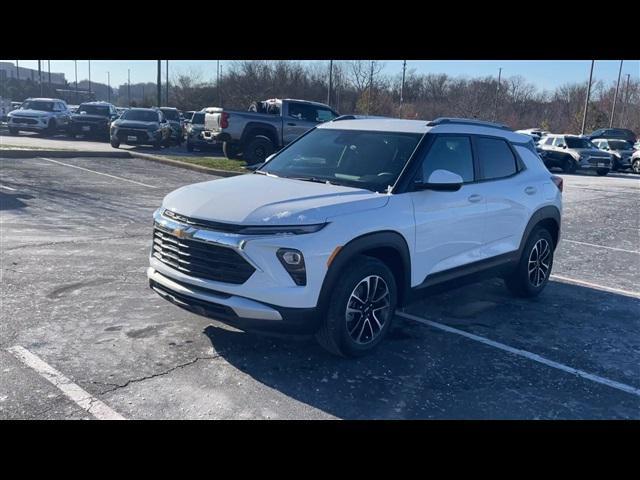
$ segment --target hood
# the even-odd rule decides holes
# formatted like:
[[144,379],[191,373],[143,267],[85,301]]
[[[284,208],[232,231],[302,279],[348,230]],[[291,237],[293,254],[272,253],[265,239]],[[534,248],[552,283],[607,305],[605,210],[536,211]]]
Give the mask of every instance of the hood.
[[10,112],[11,116],[32,117],[37,117],[45,115],[50,115],[54,112],[36,110],[28,109],[18,109],[20,110],[15,110]]
[[609,153],[602,150],[589,148],[578,148],[574,149],[570,149],[577,153],[581,155],[588,155],[591,157],[610,158],[610,154]]
[[89,120],[92,121],[102,121],[111,119],[109,118],[111,117],[105,115],[87,114],[72,114],[71,116],[72,120],[77,121]]
[[159,122],[147,122],[143,121],[125,120],[117,120],[113,123],[119,128],[129,128],[146,129],[150,127],[158,127]]
[[189,217],[226,223],[253,225],[300,225],[326,222],[330,217],[382,207],[388,202],[388,196],[367,190],[274,177],[257,174],[249,174],[185,186],[167,195],[163,202],[163,207]]

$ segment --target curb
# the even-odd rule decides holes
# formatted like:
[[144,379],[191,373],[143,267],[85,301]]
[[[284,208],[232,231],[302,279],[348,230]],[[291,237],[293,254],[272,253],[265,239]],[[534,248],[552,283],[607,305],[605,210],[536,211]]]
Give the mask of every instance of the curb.
[[215,169],[199,165],[191,164],[159,156],[144,153],[127,151],[130,156],[156,162],[187,169],[222,177],[230,177],[242,175],[251,172],[237,172]]
[[237,172],[215,169],[199,165],[191,164],[159,156],[143,153],[124,150],[120,151],[92,151],[70,150],[20,150],[0,149],[0,158],[31,158],[44,156],[58,158],[95,157],[118,158],[138,158],[196,171],[222,177],[231,177],[246,174],[251,172]]
[[27,158],[40,157],[44,156],[58,158],[73,158],[82,156],[91,157],[125,158],[131,157],[127,151],[116,151],[112,152],[106,151],[92,151],[70,150],[26,150],[20,150],[0,149],[0,158]]

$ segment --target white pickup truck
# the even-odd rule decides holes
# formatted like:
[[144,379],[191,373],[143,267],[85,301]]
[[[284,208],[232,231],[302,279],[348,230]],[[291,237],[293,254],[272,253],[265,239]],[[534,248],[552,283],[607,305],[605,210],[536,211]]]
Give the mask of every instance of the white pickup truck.
[[250,165],[264,162],[267,157],[317,125],[324,122],[332,120],[340,115],[326,105],[321,103],[302,100],[288,99],[271,99],[263,101],[253,102],[247,111],[228,111],[221,108],[211,109],[211,114],[207,115],[205,128],[212,131],[212,136],[216,142],[222,142],[224,154],[228,158],[236,158],[240,155]]

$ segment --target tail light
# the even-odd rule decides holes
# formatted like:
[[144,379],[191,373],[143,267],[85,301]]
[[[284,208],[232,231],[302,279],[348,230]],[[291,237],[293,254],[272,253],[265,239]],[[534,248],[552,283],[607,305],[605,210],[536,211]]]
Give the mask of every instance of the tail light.
[[228,128],[229,124],[228,122],[229,114],[226,112],[222,112],[221,114],[220,127],[223,128]]
[[560,177],[552,174],[551,179],[556,186],[558,188],[560,192],[563,192],[563,179]]

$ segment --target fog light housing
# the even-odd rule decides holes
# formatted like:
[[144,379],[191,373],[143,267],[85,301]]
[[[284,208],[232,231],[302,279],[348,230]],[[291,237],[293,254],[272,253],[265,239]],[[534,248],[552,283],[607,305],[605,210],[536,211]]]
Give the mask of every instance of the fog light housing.
[[294,281],[299,286],[306,286],[306,268],[303,255],[300,251],[295,249],[282,248],[277,251],[278,259]]

